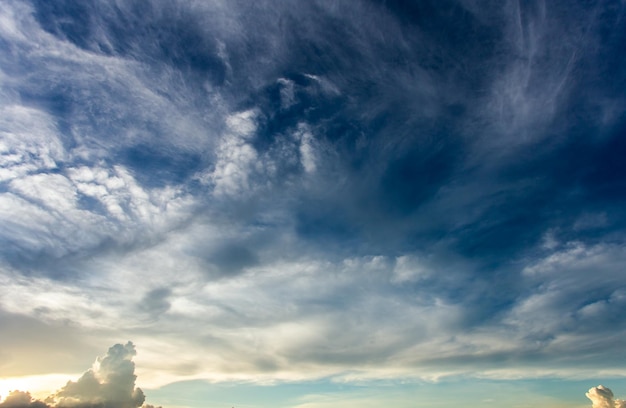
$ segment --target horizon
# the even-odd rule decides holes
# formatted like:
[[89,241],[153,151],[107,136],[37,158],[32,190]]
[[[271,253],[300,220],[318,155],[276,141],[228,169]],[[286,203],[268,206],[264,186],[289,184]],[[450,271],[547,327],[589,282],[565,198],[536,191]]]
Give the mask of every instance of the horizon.
[[[39,395],[18,387],[0,393],[0,408],[69,408],[73,407],[162,408],[145,402],[147,397],[143,389],[136,384],[135,364],[133,360],[137,354],[135,345],[129,341],[125,344],[118,343],[112,346],[105,355],[97,357],[91,368],[72,379],[66,379],[62,386],[57,386],[54,392],[41,390]],[[162,390],[154,390],[157,400],[169,402],[169,407],[206,406],[226,406],[235,401],[239,407],[284,407],[292,406],[305,407],[319,407],[334,406],[339,400],[342,406],[376,406],[382,402],[379,393],[394,382],[385,384],[365,382],[352,387],[347,383],[331,385],[324,379],[311,382],[297,382],[278,384],[231,383],[225,384],[206,384],[202,387],[192,386],[193,394],[183,393],[181,397],[171,397],[173,393]],[[445,406],[449,403],[441,398],[436,399],[429,388],[438,388],[442,386],[449,392],[451,380],[447,379],[438,384],[439,380],[419,384],[408,382],[404,384],[415,391],[416,386],[425,392],[419,402],[409,400],[398,387],[397,382],[390,396],[397,398],[383,402],[403,406],[416,406],[420,407]],[[626,408],[626,401],[616,397],[610,388],[599,385],[590,388],[584,395],[591,402],[591,408]],[[514,406],[524,407],[543,402],[542,406],[561,407],[581,407],[590,405],[570,404],[547,393],[541,397],[525,401]],[[480,389],[480,396],[489,388],[493,391],[507,381],[500,380],[482,381],[473,380],[468,386],[474,388],[479,383],[485,384],[492,383],[490,387]],[[481,406],[499,403],[503,389],[480,400],[478,405],[468,406]],[[305,402],[313,396],[302,393],[309,389],[324,390],[324,397],[321,401]],[[346,399],[346,390],[341,388],[360,389],[357,396],[351,395]],[[475,394],[465,389],[462,399],[470,398]],[[285,386],[298,389],[297,393],[281,390]],[[199,388],[204,388],[200,395],[206,393],[208,399],[198,398]],[[282,394],[283,404],[279,402],[282,398],[266,398],[274,394]],[[180,401],[195,401],[192,405],[180,405]],[[551,382],[547,377],[541,381]],[[509,388],[504,392],[509,393],[513,388]],[[25,381],[28,387],[34,385]]]
[[387,405],[399,408],[502,405],[519,408],[619,408],[626,393],[626,66],[626,3],[622,0],[583,1],[373,0],[84,0],[3,0],[0,9],[0,398],[19,390],[2,408],[111,404],[118,397],[130,408],[144,404],[169,408],[223,407],[345,408]]
[[[161,408],[163,407],[145,403],[147,396],[143,389],[136,385],[135,364],[133,360],[137,354],[135,346],[130,340],[125,345],[119,343],[110,347],[106,355],[97,358],[91,368],[75,379],[68,379],[54,391],[42,392],[39,396],[18,387],[0,394],[0,408],[66,408],[70,407]],[[252,383],[206,384],[202,387],[196,387],[195,392],[204,387],[207,399],[185,393],[180,397],[174,397],[165,390],[154,390],[157,400],[169,402],[169,407],[204,406],[227,406],[229,402],[237,401],[237,406],[244,407],[336,406],[337,400],[344,406],[375,406],[383,402],[378,394],[390,385],[362,383],[354,388],[345,383],[341,387],[324,385],[325,379],[320,381],[257,385]],[[431,389],[443,386],[449,393],[450,379],[439,384],[435,381],[420,384],[408,382],[404,384],[415,391],[416,386],[425,392],[419,402],[409,400],[398,388],[396,383],[391,396],[397,398],[383,401],[402,406],[447,406],[447,402],[441,398],[435,398]],[[590,388],[584,395],[590,402],[592,408],[626,408],[626,401],[616,397],[610,388],[599,385]],[[514,406],[524,407],[543,402],[542,406],[561,407],[580,407],[589,405],[567,403],[547,393],[543,397],[525,401]],[[312,398],[302,391],[324,389],[324,398],[311,404],[302,402]],[[479,401],[480,406],[498,403],[504,391],[500,390]],[[500,388],[505,381],[492,380],[490,387],[480,389],[481,396],[486,390]],[[345,388],[360,389],[359,395],[346,398]],[[465,389],[462,399],[470,398],[475,394]],[[273,394],[282,394],[283,403],[277,403],[281,398],[266,398]],[[488,385],[489,381],[475,381],[468,384],[473,389],[478,382]],[[286,386],[299,390],[295,393],[279,389]],[[192,405],[180,405],[180,401],[195,401]],[[505,392],[510,393],[513,388],[508,388]],[[549,383],[550,379],[541,379]]]

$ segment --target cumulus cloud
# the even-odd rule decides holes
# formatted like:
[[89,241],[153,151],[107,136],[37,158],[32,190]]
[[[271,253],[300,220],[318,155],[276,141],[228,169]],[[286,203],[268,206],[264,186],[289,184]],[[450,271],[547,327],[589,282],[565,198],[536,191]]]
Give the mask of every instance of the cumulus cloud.
[[585,394],[587,398],[591,400],[593,408],[626,408],[626,400],[616,399],[615,400],[613,392],[609,388],[599,385],[598,387],[593,387]]
[[12,391],[0,404],[0,408],[134,408],[142,406],[145,400],[144,392],[135,385],[136,376],[134,373],[135,365],[132,359],[136,354],[135,347],[131,341],[124,345],[118,344],[110,347],[106,355],[97,358],[92,368],[87,371],[76,381],[70,381],[63,387],[44,401],[34,400],[29,392],[19,391]]
[[0,405],[1,408],[43,408],[50,407],[45,403],[38,400],[34,400],[29,392],[17,391],[12,391],[5,399]]

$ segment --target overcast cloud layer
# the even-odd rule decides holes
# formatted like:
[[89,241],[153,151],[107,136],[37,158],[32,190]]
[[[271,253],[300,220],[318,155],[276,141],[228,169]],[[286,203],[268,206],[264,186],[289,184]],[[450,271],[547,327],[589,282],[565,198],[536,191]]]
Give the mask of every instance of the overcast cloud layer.
[[432,379],[455,375],[479,378],[580,378],[624,375],[626,323],[626,160],[626,4],[622,1],[324,1],[7,1],[0,2],[0,371],[7,376],[42,374],[80,371],[85,360],[119,339],[132,339],[142,351],[137,358],[141,378],[153,387],[187,379],[274,381],[331,377],[349,381],[407,378]]

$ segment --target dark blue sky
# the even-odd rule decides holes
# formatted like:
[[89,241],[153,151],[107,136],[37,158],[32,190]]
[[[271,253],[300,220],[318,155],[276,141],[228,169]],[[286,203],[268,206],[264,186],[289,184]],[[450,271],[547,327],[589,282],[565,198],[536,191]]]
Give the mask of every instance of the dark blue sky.
[[[48,346],[33,327],[27,348],[9,340],[34,325],[80,351],[66,363],[75,366],[112,343],[131,339],[161,364],[148,365],[156,385],[187,379],[278,381],[335,377],[420,379],[462,374],[471,378],[574,378],[623,376],[626,293],[626,159],[626,7],[623,1],[281,1],[7,1],[0,6],[0,322],[11,322],[0,340],[1,370],[11,375],[53,372],[64,354],[64,342]],[[32,352],[47,356],[38,366],[26,356]]]

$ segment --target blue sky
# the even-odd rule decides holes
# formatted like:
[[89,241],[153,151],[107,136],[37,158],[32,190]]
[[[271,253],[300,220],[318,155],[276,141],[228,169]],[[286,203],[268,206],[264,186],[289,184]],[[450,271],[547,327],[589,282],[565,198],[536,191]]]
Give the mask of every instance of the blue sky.
[[[133,342],[120,363],[127,379],[143,389],[147,403],[167,407],[225,406],[322,407],[381,406],[483,406],[491,400],[506,406],[589,407],[585,392],[600,383],[614,390],[616,398],[626,393],[626,271],[626,160],[626,5],[623,0],[583,1],[316,1],[4,0],[0,12],[0,397],[16,387],[46,396],[74,380],[112,345]],[[103,382],[108,371],[94,366],[90,372]]]

